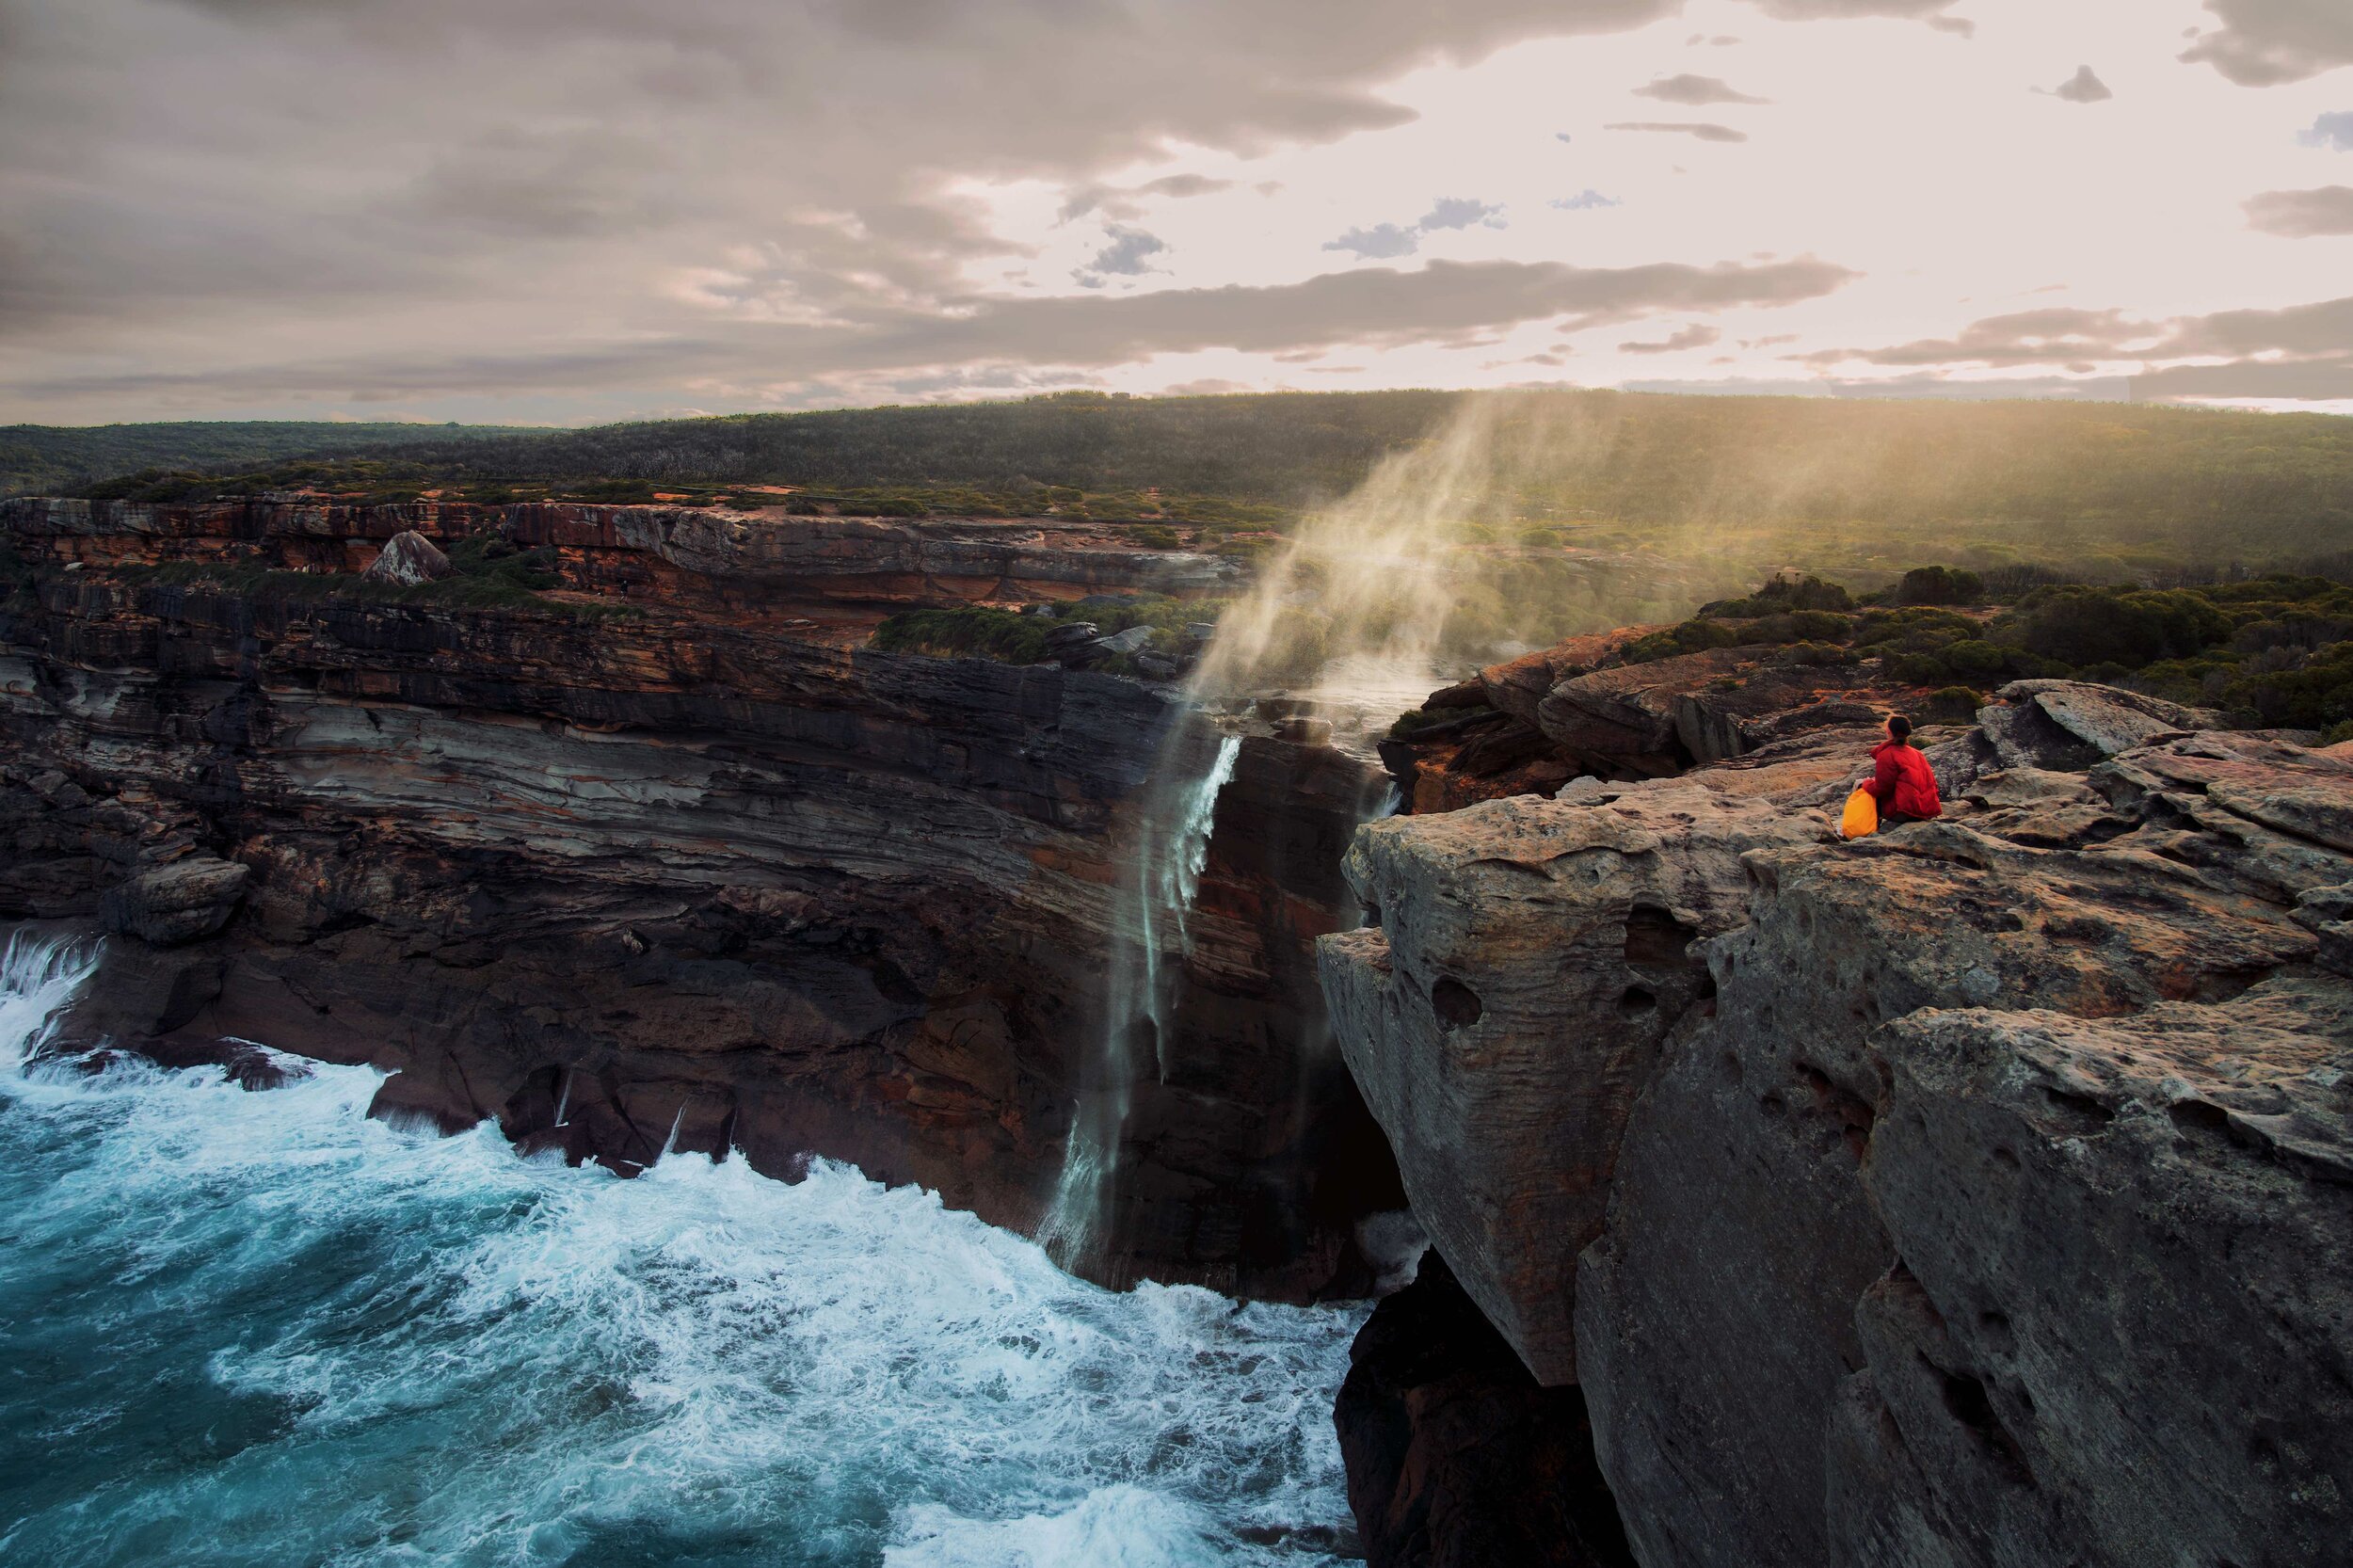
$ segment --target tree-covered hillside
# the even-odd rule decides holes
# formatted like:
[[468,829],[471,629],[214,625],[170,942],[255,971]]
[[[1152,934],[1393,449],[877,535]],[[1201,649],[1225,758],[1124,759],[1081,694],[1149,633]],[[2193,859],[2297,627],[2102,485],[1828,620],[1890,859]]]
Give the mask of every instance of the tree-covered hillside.
[[428,437],[438,444],[517,434],[509,426],[428,426],[411,423],[243,422],[176,422],[93,426],[0,425],[0,495],[72,493],[91,484],[148,470],[251,469],[296,457],[325,457],[414,442]]
[[[1881,570],[1929,559],[1989,567],[2014,561],[2056,562],[2122,574],[2181,565],[2302,563],[2353,550],[2353,420],[2329,416],[2059,402],[1966,403],[1690,396],[1564,391],[1499,394],[1495,449],[1511,462],[1492,521],[1559,529],[1568,541],[1780,556],[1828,569]],[[385,496],[436,487],[487,498],[552,493],[622,501],[773,483],[850,492],[914,510],[1031,510],[1054,503],[1099,517],[1181,516],[1213,521],[1215,508],[1170,508],[1171,498],[1217,499],[1235,520],[1312,506],[1349,490],[1384,455],[1435,437],[1465,393],[1405,392],[1148,399],[1070,392],[1019,402],[722,417],[497,436],[408,428],[399,443],[344,442],[342,460],[194,464],[83,490],[150,498],[303,484]]]

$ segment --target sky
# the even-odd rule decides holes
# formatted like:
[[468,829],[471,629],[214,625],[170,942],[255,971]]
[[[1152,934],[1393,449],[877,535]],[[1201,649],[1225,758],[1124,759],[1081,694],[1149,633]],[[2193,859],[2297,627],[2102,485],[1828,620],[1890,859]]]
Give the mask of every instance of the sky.
[[1079,387],[1136,393],[1551,384],[1843,395],[2130,397],[2353,413],[2353,0],[0,0],[0,423],[298,417],[545,424],[1027,394]]

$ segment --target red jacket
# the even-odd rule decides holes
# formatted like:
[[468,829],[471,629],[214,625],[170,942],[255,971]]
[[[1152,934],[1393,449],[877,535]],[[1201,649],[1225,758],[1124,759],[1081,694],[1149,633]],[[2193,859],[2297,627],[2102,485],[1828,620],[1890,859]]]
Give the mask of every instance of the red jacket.
[[1874,777],[1864,786],[1882,808],[1913,818],[1929,819],[1942,815],[1941,799],[1933,771],[1922,753],[1904,742],[1886,742],[1872,752],[1876,767]]

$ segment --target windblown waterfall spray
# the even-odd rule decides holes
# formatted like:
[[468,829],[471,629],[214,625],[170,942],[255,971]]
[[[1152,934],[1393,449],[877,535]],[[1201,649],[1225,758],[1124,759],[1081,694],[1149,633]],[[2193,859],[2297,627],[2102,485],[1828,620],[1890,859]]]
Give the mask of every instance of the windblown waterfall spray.
[[[1147,1065],[1165,1082],[1194,898],[1209,851],[1218,795],[1233,773],[1241,742],[1226,733],[1204,763],[1203,712],[1289,688],[1352,723],[1351,741],[1367,743],[1371,716],[1383,724],[1440,683],[1441,648],[1456,601],[1457,580],[1449,561],[1470,524],[1497,507],[1505,475],[1521,472],[1535,430],[1520,399],[1490,394],[1465,396],[1448,425],[1420,445],[1384,459],[1351,496],[1305,520],[1244,595],[1228,606],[1186,690],[1193,712],[1180,719],[1163,744],[1127,871],[1107,972],[1100,1047],[1083,1082],[1054,1200],[1037,1238],[1065,1268],[1101,1274],[1116,1206],[1120,1146],[1137,1082]],[[1386,814],[1380,796],[1368,797],[1364,815]]]
[[1337,706],[1358,704],[1392,716],[1443,682],[1442,652],[1461,590],[1459,552],[1472,525],[1499,509],[1513,478],[1549,437],[1528,413],[1532,406],[1506,394],[1469,394],[1444,427],[1421,443],[1383,459],[1350,496],[1303,520],[1243,596],[1227,607],[1189,686],[1198,701],[1229,701],[1289,688]]
[[1239,736],[1222,734],[1205,772],[1188,778],[1179,772],[1179,757],[1188,747],[1192,727],[1181,722],[1161,753],[1161,767],[1138,835],[1107,974],[1100,1048],[1073,1122],[1056,1197],[1038,1239],[1067,1269],[1080,1270],[1091,1263],[1105,1239],[1121,1138],[1147,1049],[1159,1079],[1167,1077],[1166,1045],[1182,960],[1193,952],[1189,923],[1207,857],[1218,797],[1232,776],[1241,747]]

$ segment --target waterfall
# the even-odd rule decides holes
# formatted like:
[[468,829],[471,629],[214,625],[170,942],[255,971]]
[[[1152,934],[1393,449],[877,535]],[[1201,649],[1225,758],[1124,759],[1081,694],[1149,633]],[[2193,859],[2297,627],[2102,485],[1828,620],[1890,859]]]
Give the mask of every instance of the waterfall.
[[[1083,1079],[1055,1195],[1037,1238],[1062,1266],[1080,1272],[1106,1244],[1132,1088],[1146,1061],[1165,1083],[1183,961],[1193,952],[1190,920],[1220,792],[1231,776],[1241,743],[1227,733],[1205,767],[1198,762],[1201,716],[1286,691],[1301,710],[1331,721],[1333,744],[1369,760],[1391,722],[1442,683],[1465,584],[1459,552],[1484,528],[1480,519],[1510,508],[1532,455],[1557,447],[1560,436],[1529,400],[1488,394],[1462,399],[1454,417],[1429,439],[1382,459],[1353,492],[1302,521],[1245,591],[1227,605],[1185,689],[1190,710],[1162,746],[1143,806],[1112,938],[1100,1046]],[[1359,823],[1392,814],[1404,804],[1385,786],[1358,803]]]
[[[1191,778],[1170,776],[1175,768],[1165,766],[1137,832],[1135,849],[1123,887],[1126,907],[1112,944],[1095,1080],[1083,1086],[1053,1203],[1037,1239],[1064,1268],[1080,1270],[1104,1240],[1132,1085],[1144,1065],[1146,1039],[1156,1079],[1165,1083],[1169,1070],[1167,1051],[1183,960],[1193,952],[1191,916],[1207,859],[1218,797],[1232,776],[1241,748],[1239,736],[1224,734],[1205,771]],[[1188,749],[1189,726],[1180,725],[1162,751],[1169,763]]]
[[0,1069],[17,1068],[33,1060],[54,1029],[56,1016],[95,969],[96,953],[92,945],[19,932],[12,934],[0,959]]

